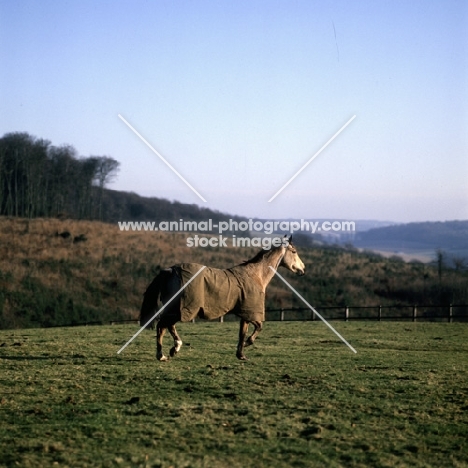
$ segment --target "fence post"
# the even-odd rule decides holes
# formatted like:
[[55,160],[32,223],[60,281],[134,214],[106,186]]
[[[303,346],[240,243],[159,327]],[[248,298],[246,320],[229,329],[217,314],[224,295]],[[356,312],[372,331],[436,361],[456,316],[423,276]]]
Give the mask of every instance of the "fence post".
[[382,307],[383,306],[379,305],[378,310],[378,317],[379,323],[382,319]]
[[413,322],[416,322],[417,314],[417,306],[415,305],[413,305]]
[[452,323],[453,321],[453,305],[451,304],[449,304],[449,315],[448,319],[449,323]]
[[350,307],[346,306],[345,311],[345,321],[348,322],[349,318],[349,308]]
[[284,310],[283,307],[280,311],[280,321],[284,321]]
[[219,318],[219,322],[222,323],[223,323],[224,319],[223,321],[224,317],[225,316],[220,316]]

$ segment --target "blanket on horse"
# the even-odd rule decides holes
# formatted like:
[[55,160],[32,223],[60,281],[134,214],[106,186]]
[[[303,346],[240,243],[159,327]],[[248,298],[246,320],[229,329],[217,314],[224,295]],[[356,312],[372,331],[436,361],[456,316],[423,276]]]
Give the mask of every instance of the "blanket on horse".
[[[264,304],[265,296],[261,286],[246,274],[245,270],[241,265],[225,270],[207,267],[182,291],[180,300],[181,322],[187,322],[198,316],[205,319],[216,319],[232,311],[238,316],[248,321],[265,321]],[[194,263],[184,263],[176,266],[176,270],[181,279],[181,285],[185,285],[200,269],[202,265]]]

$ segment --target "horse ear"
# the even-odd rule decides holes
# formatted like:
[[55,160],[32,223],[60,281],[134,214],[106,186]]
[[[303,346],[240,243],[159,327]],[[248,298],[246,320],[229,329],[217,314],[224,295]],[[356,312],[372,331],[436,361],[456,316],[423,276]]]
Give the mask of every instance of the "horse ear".
[[289,237],[289,243],[292,244],[292,233]]

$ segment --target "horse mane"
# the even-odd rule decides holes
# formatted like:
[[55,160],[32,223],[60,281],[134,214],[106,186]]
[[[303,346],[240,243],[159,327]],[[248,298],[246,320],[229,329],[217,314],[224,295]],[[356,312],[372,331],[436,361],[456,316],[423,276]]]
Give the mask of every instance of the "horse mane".
[[255,256],[248,260],[242,262],[241,265],[245,265],[254,263],[258,263],[262,261],[265,256],[278,249],[282,247],[281,246],[268,249],[261,249]]

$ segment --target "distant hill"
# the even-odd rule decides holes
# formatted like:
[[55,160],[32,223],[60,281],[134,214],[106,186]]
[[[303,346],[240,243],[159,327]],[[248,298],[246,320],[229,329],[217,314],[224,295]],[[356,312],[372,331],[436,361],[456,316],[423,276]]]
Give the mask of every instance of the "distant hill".
[[[144,197],[132,192],[127,192],[104,189],[102,200],[102,217],[101,221],[114,224],[120,221],[148,222],[175,221],[194,221],[198,222],[212,220],[213,225],[217,225],[221,221],[227,221],[232,220],[238,223],[242,221],[250,221],[247,217],[228,214],[202,207],[195,204],[186,204],[155,197]],[[327,242],[320,234],[311,235],[306,232],[294,232],[294,243],[299,246],[304,246],[308,247],[320,243],[332,243],[330,237]],[[236,234],[245,237],[262,237],[262,232],[241,230],[236,232],[224,231],[224,235]],[[279,235],[290,234],[277,229],[272,235]],[[218,234],[215,227],[211,234]]]
[[[334,244],[347,245],[351,244],[357,248],[380,252],[385,255],[398,255],[408,260],[412,258],[427,262],[434,259],[436,250],[440,249],[447,255],[450,263],[452,258],[465,258],[468,264],[468,221],[427,222],[402,224],[396,224],[389,221],[367,220],[355,220],[355,231],[318,231],[314,234],[303,232],[296,232],[294,236],[296,244],[303,246]],[[126,192],[104,189],[102,200],[102,221],[113,223],[120,221],[177,221],[181,219],[185,221],[206,221],[211,218],[215,224],[223,220],[233,219],[238,222],[245,221],[247,217],[235,216],[201,207],[195,204],[187,204],[154,197],[144,197],[132,192]],[[259,235],[259,233],[242,232],[244,236]],[[309,219],[320,224],[326,219]],[[279,229],[276,234],[286,234]]]
[[227,214],[201,207],[195,204],[186,204],[161,198],[151,197],[144,197],[132,192],[127,192],[105,189],[103,195],[103,212],[101,221],[106,222],[115,223],[119,221],[170,221],[182,219],[186,221],[204,221],[211,219],[215,222],[231,218],[238,221],[247,219],[243,217]]
[[436,250],[441,250],[453,257],[464,257],[468,258],[468,221],[447,221],[445,222],[425,222],[396,225],[372,229],[364,232],[357,233],[353,243],[356,247],[396,253],[425,253],[434,256]]

